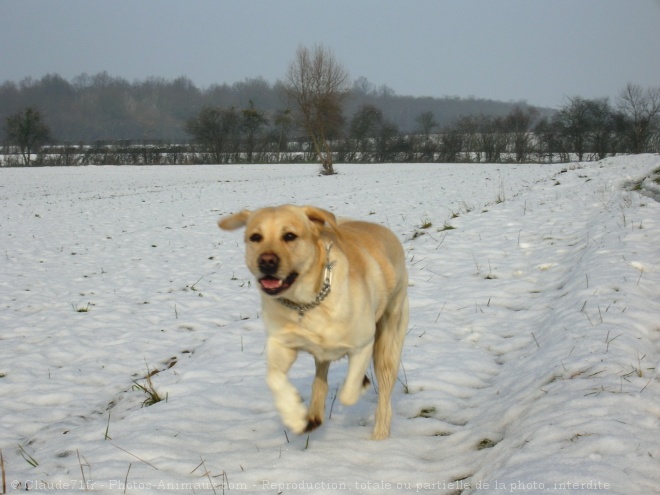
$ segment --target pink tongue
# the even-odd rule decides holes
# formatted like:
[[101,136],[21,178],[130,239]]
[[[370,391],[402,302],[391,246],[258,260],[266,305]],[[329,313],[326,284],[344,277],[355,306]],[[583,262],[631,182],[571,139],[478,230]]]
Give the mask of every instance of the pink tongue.
[[272,278],[265,278],[260,280],[261,285],[265,288],[268,289],[274,289],[278,288],[282,286],[282,281],[278,279]]

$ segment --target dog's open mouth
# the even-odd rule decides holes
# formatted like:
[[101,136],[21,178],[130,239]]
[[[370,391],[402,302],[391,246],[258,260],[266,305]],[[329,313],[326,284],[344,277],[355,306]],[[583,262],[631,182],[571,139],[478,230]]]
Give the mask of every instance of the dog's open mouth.
[[295,281],[298,275],[298,274],[294,272],[289,275],[283,280],[270,275],[268,275],[258,280],[263,291],[270,295],[276,295],[288,289]]

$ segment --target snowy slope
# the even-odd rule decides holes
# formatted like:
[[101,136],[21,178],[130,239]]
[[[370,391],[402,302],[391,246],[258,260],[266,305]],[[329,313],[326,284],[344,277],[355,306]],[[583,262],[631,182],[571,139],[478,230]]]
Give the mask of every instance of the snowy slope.
[[[642,179],[660,168],[660,156],[647,155],[568,165],[340,165],[337,177],[317,177],[316,166],[97,167],[0,170],[0,398],[0,442],[8,490],[79,492],[83,487],[102,493],[346,493],[577,493],[660,494],[660,204],[629,184],[656,184]],[[356,406],[346,408],[333,400],[346,368],[344,361],[331,367],[328,419],[321,429],[300,438],[283,430],[265,383],[264,337],[256,289],[243,262],[242,234],[221,232],[214,224],[219,216],[239,209],[287,202],[318,205],[339,214],[386,224],[399,235],[407,252],[410,277],[411,321],[393,405],[392,437],[384,442],[370,442],[376,396],[372,389]],[[303,355],[292,371],[293,380],[307,400],[313,374],[313,360]],[[143,408],[146,370],[163,401]]]

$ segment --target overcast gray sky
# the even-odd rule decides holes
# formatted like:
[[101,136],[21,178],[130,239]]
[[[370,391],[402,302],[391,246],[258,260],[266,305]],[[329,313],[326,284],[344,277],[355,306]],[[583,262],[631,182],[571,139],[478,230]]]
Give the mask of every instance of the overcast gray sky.
[[628,81],[646,86],[660,86],[660,0],[189,0],[0,0],[0,82],[56,73],[69,80],[82,73],[95,74],[102,71],[133,81],[153,76],[171,79],[186,75],[201,89],[216,83],[231,83],[260,76],[271,82],[282,79],[298,45],[322,44],[331,49],[353,78],[364,76],[377,86],[385,84],[401,95],[478,97],[509,101],[523,100],[533,105],[559,107],[567,96],[615,98]]

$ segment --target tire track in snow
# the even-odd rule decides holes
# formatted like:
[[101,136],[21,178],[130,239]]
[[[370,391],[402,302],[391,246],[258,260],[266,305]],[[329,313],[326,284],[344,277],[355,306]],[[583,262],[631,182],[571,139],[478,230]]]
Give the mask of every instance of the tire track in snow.
[[[561,381],[582,379],[586,382],[603,373],[619,373],[620,362],[612,368],[599,363],[608,357],[593,357],[607,352],[607,335],[602,328],[600,349],[577,349],[583,339],[577,328],[583,327],[590,331],[599,323],[580,306],[583,297],[586,305],[592,292],[603,294],[607,288],[599,286],[598,273],[607,272],[607,263],[617,263],[609,258],[603,267],[601,244],[616,245],[610,238],[618,236],[622,249],[626,245],[613,227],[613,203],[629,201],[615,189],[604,187],[596,181],[593,196],[579,197],[570,185],[563,190],[542,185],[529,196],[493,207],[486,213],[488,222],[469,214],[455,222],[459,229],[449,233],[442,246],[443,253],[438,264],[446,266],[428,279],[432,282],[444,277],[449,287],[437,321],[443,331],[454,339],[428,339],[426,345],[441,347],[452,346],[452,351],[439,350],[438,363],[448,362],[449,367],[437,366],[439,380],[451,379],[456,390],[442,390],[448,397],[437,394],[416,402],[422,416],[429,412],[439,427],[449,424],[442,433],[443,449],[463,452],[467,443],[475,452],[463,459],[470,465],[465,480],[472,487],[460,493],[477,493],[473,488],[487,479],[493,489],[495,479],[506,480],[507,486],[517,480],[497,475],[510,471],[518,452],[534,441],[536,432],[547,430],[566,437],[566,443],[575,443],[584,433],[583,428],[562,430],[563,424],[588,424],[601,415],[598,405],[588,409],[581,420],[575,420],[575,415],[561,413]],[[462,290],[460,278],[482,277],[481,290],[474,291],[475,283],[463,283],[472,291]],[[483,383],[471,384],[458,369],[470,374],[490,375]],[[561,471],[539,477],[545,484],[561,479]],[[623,304],[615,299],[607,308],[619,312],[625,311]],[[548,417],[556,417],[557,427],[545,423]],[[608,470],[593,469],[607,480]],[[569,219],[562,219],[564,209],[572,212]],[[432,334],[433,328],[425,328],[421,336]],[[535,215],[525,216],[529,208],[535,209]],[[416,280],[424,273],[423,269],[416,273]],[[466,275],[465,270],[469,265],[471,274]],[[610,288],[616,294],[622,288]],[[426,249],[433,245],[426,239]],[[598,306],[600,316],[605,309]],[[433,304],[426,300],[419,305]],[[452,352],[461,358],[452,359]],[[466,341],[474,347],[465,348]],[[584,205],[576,208],[575,201]]]

